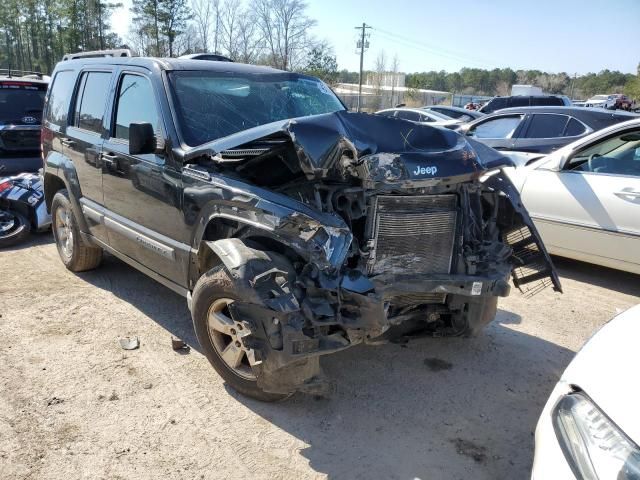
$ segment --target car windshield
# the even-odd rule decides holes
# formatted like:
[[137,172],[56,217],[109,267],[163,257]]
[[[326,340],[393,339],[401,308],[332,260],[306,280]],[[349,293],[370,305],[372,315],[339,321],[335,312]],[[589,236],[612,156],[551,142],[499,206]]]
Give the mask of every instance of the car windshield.
[[251,128],[285,119],[329,113],[344,110],[344,106],[326,84],[315,78],[293,73],[275,73],[243,74],[223,72],[189,71],[170,72],[169,78],[183,139],[188,146],[195,146]]
[[0,123],[5,124],[40,124],[41,120],[46,90],[46,85],[32,85],[27,83],[14,81],[0,81]]
[[607,95],[594,95],[596,96],[592,97],[592,100],[606,100],[608,98]]

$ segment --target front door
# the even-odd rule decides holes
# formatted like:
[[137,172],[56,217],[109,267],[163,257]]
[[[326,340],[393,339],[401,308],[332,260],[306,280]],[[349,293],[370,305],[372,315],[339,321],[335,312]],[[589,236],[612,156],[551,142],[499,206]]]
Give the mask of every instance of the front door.
[[533,170],[523,186],[522,199],[552,252],[624,269],[640,272],[640,128],[608,137],[588,146],[573,154],[560,171]]
[[159,107],[150,79],[141,72],[122,72],[118,80],[109,139],[103,144],[102,159],[105,165],[103,179],[105,207],[106,205],[105,223],[108,229],[110,246],[166,278],[183,285],[187,276],[188,261],[184,261],[189,252],[188,241],[181,208],[182,183],[179,175],[164,151],[150,154],[129,155],[129,124],[141,122],[151,123],[159,139],[164,137]]
[[106,241],[106,231],[98,215],[93,215],[92,212],[97,212],[104,203],[102,183],[102,172],[101,151],[103,140],[103,120],[113,72],[107,71],[85,71],[81,75],[77,91],[72,124],[66,128],[66,136],[62,140],[65,155],[72,160],[81,186],[81,202],[90,231],[95,237],[102,241]]

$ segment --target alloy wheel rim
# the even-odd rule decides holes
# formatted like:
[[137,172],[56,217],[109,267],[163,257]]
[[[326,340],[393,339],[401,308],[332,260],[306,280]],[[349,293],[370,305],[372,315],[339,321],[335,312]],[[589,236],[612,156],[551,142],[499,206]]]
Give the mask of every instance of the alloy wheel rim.
[[221,298],[215,300],[209,307],[207,315],[207,324],[209,337],[216,352],[229,369],[239,376],[247,380],[255,381],[256,377],[251,368],[247,354],[243,346],[242,341],[243,326],[231,318],[228,307],[234,300],[227,298]]
[[16,225],[16,217],[8,213],[2,212],[0,215],[0,233],[6,233],[12,230]]
[[58,245],[65,256],[69,258],[72,256],[73,250],[73,239],[72,218],[69,209],[64,207],[59,207],[56,212],[56,225],[55,225],[57,241]]

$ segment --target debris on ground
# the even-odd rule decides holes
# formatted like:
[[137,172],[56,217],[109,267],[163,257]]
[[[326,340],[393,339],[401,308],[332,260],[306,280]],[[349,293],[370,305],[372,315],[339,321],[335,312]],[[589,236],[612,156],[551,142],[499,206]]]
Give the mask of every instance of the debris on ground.
[[54,397],[47,401],[47,406],[50,406],[60,404],[64,402],[64,399],[59,398],[54,396]]
[[124,337],[126,338],[121,338],[119,341],[121,348],[125,350],[134,350],[139,348],[140,344],[139,338],[137,337]]
[[190,352],[190,346],[186,344],[183,340],[179,339],[180,338],[171,337],[172,345],[173,350],[178,352],[181,353],[185,354]]

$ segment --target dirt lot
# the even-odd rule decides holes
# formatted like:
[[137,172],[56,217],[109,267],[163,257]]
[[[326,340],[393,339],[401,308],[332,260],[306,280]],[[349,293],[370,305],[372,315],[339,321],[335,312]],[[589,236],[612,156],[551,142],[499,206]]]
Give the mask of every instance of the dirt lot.
[[[474,339],[423,339],[404,346],[357,347],[324,359],[325,371],[337,381],[338,391],[330,401],[298,396],[279,404],[263,404],[240,397],[228,390],[198,350],[184,299],[109,256],[100,270],[75,276],[64,269],[48,234],[19,249],[0,252],[0,475],[2,479],[290,478],[489,479],[526,478],[532,462],[534,425],[551,387],[582,343],[617,311],[640,302],[640,277],[565,260],[557,260],[566,294],[560,296],[548,290],[528,301],[516,293],[501,302],[498,317],[482,337]],[[171,350],[171,335],[181,337],[194,347],[187,356]],[[138,336],[142,346],[133,352],[120,349],[119,337]]]

